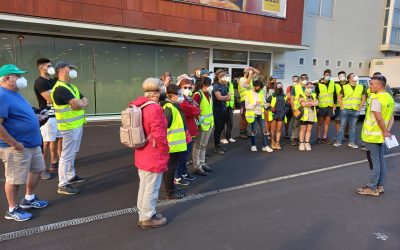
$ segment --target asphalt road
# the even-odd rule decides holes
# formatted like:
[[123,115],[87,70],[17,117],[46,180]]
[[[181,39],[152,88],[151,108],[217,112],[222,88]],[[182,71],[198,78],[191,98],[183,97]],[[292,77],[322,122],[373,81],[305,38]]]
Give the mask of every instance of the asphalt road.
[[[355,194],[354,189],[365,184],[368,178],[368,165],[365,161],[365,153],[358,149],[351,149],[346,144],[340,148],[335,148],[331,145],[313,145],[313,152],[299,152],[295,147],[288,145],[288,139],[283,141],[283,150],[269,154],[264,152],[250,152],[249,141],[240,140],[227,146],[229,150],[224,156],[213,156],[211,144],[209,164],[215,170],[207,177],[201,177],[184,190],[191,195],[188,200],[177,203],[160,202],[158,210],[169,219],[169,224],[163,228],[144,232],[136,226],[138,217],[135,207],[138,183],[137,170],[132,166],[133,159],[131,151],[120,145],[118,135],[118,123],[91,123],[86,126],[81,149],[77,162],[78,175],[91,178],[78,186],[83,192],[76,196],[63,196],[56,193],[57,180],[42,181],[36,193],[43,199],[48,199],[51,205],[45,209],[32,211],[34,219],[24,222],[17,222],[0,219],[0,249],[7,249],[139,249],[400,249],[400,191],[399,177],[400,149],[391,150],[388,160],[388,179],[385,193],[379,197],[365,197]],[[5,211],[7,205],[4,192],[0,192],[0,203]],[[394,132],[400,138],[400,122],[396,120]],[[162,191],[159,199],[165,200]],[[1,172],[0,179],[4,177]]]

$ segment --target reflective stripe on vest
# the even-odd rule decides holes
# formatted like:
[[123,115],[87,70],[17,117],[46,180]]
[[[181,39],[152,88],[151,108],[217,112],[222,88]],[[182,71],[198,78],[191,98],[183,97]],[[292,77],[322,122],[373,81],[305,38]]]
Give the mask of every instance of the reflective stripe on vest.
[[[255,106],[256,105],[256,101],[259,101],[261,104],[261,111],[262,119],[264,119],[264,110],[263,95],[264,97],[263,91],[260,91],[258,94],[258,100],[254,100],[253,95],[253,91],[248,91],[247,93],[248,101],[249,101],[251,105]],[[255,119],[256,115],[255,114],[255,109],[246,109],[245,115],[247,123],[253,123]]]
[[85,122],[85,111],[82,109],[77,110],[73,110],[70,104],[62,105],[57,105],[55,101],[54,102],[54,97],[55,89],[59,87],[63,87],[69,90],[76,99],[80,99],[79,91],[77,87],[72,84],[67,84],[61,81],[57,81],[53,88],[51,92],[51,100],[52,98],[55,114],[55,118],[56,116],[58,130],[70,130],[81,127]]
[[209,101],[202,91],[201,90],[197,92],[200,96],[201,99],[200,104],[201,111],[200,116],[202,116],[203,120],[201,122],[200,127],[203,131],[207,131],[211,129],[214,125],[214,121],[212,105],[212,98],[210,97]]
[[[276,104],[276,99],[278,99],[274,96],[272,96],[271,103],[271,108],[274,108]],[[273,120],[273,115],[274,115],[272,111],[269,111],[268,114],[268,120],[271,121]],[[287,100],[287,97],[285,95],[284,99],[284,103],[286,107]],[[286,124],[287,122],[287,118],[285,114],[284,121]]]
[[[382,131],[377,123],[374,115],[371,111],[371,103],[369,103],[365,117],[364,123],[362,128],[361,137],[364,142],[371,143],[384,143],[384,138],[382,134]],[[375,94],[371,92],[368,102],[372,102],[373,99],[378,99],[381,105],[381,114],[387,128],[388,125],[393,115],[393,112],[395,105],[393,98],[390,94],[385,91]]]
[[241,82],[244,81],[244,77],[243,77],[239,79],[238,89],[240,97],[240,102],[241,102],[245,101],[247,93],[247,92],[251,92],[251,91],[253,87],[253,81],[251,78],[250,82],[250,86],[247,88],[245,88],[241,86]]
[[184,127],[183,119],[180,112],[179,111],[174,105],[170,103],[166,103],[163,107],[163,109],[170,108],[172,113],[172,121],[171,125],[167,130],[167,139],[169,146],[169,153],[173,153],[187,151],[186,135]]
[[226,106],[230,108],[234,108],[234,88],[232,83],[230,81],[229,83],[229,87],[230,101],[228,101],[226,102]]
[[319,90],[319,94],[318,98],[319,104],[318,106],[321,108],[328,107],[332,107],[334,103],[333,97],[334,95],[335,85],[333,81],[334,80],[330,80],[327,88],[326,84],[318,83]]
[[363,86],[359,84],[357,84],[353,91],[353,89],[351,85],[347,84],[348,85],[343,86],[343,91],[344,95],[343,100],[343,105],[345,109],[354,110],[358,110],[360,104],[362,99],[363,91]]
[[[308,107],[304,107],[304,110],[303,115],[301,119],[303,121],[308,121],[309,112],[309,108]],[[317,117],[316,108],[315,106],[313,110],[314,114],[314,122],[317,122]],[[314,93],[312,93],[313,100],[316,101],[317,97],[316,99],[316,94]],[[306,99],[306,95],[302,95],[303,98]]]

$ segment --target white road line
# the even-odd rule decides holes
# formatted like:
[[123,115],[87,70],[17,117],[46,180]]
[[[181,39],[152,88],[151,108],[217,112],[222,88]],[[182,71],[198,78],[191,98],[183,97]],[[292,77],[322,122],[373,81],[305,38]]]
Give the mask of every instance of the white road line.
[[[128,214],[138,213],[137,207],[132,208],[127,208],[104,213],[68,220],[35,227],[2,234],[0,236],[0,242],[19,238],[51,231],[72,226],[75,226],[92,222]],[[230,187],[197,194],[191,194],[183,199],[177,200],[162,200],[157,203],[157,207],[161,207],[174,205],[189,201],[201,199],[218,194],[247,188],[284,180],[290,179],[313,174],[356,165],[367,162],[367,160],[360,160],[358,161],[341,164],[323,168],[279,177],[268,179]],[[394,153],[385,156],[385,158],[390,158],[400,156],[400,153]]]

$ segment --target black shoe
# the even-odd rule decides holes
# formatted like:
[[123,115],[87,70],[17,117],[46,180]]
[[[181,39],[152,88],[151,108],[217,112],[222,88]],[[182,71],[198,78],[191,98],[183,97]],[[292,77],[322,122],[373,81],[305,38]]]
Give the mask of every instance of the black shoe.
[[297,139],[292,139],[291,141],[291,145],[294,146],[298,146],[298,142]]
[[181,192],[177,193],[179,192],[174,192],[170,194],[165,195],[167,196],[165,197],[169,200],[182,199],[187,196],[183,193]]
[[207,173],[203,170],[197,169],[193,171],[193,175],[194,174],[201,176],[207,176]]
[[88,180],[88,178],[82,178],[76,175],[75,176],[75,177],[70,180],[69,181],[70,184],[80,183],[84,182]]
[[188,173],[184,175],[182,175],[182,178],[186,180],[193,181],[197,179],[197,178],[193,176]]
[[222,151],[220,147],[216,147],[214,150],[214,154],[215,153],[219,155],[223,155],[225,152],[223,150]]
[[331,141],[329,139],[325,138],[324,137],[321,141],[321,143],[327,144],[331,144]]
[[322,144],[322,139],[321,138],[317,138],[316,143],[317,144]]
[[177,185],[187,186],[190,185],[190,181],[187,180],[182,177],[180,178],[174,178],[174,184]]
[[212,172],[213,171],[209,166],[205,165],[201,167],[203,168],[202,169],[207,172]]
[[229,150],[228,149],[222,146],[220,146],[220,149],[225,152]]
[[58,188],[57,193],[61,194],[70,195],[75,195],[79,193],[80,192],[79,189],[75,188],[71,185],[65,185],[67,186],[60,187]]

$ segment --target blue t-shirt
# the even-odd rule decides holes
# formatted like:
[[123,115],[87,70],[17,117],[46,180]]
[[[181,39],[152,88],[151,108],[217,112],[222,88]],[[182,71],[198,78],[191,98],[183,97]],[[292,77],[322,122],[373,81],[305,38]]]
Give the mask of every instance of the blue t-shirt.
[[[39,146],[42,144],[39,121],[30,104],[24,98],[20,93],[16,92],[0,87],[0,118],[4,119],[2,124],[9,134],[15,139],[19,142],[23,144],[27,148],[31,148]],[[0,139],[0,147],[4,148],[11,146]]]

